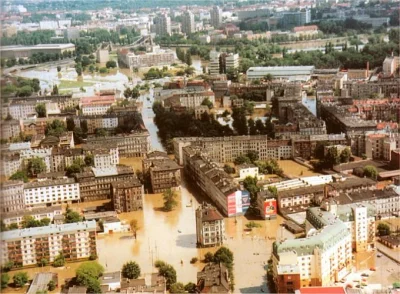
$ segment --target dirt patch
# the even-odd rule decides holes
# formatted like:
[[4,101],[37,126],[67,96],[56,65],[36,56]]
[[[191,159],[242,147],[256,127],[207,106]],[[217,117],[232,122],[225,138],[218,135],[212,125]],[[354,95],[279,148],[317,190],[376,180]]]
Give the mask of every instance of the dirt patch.
[[278,160],[279,166],[283,169],[284,173],[285,174],[290,177],[294,177],[309,176],[313,176],[322,175],[319,173],[315,172],[304,166],[295,162],[296,161],[290,160]]

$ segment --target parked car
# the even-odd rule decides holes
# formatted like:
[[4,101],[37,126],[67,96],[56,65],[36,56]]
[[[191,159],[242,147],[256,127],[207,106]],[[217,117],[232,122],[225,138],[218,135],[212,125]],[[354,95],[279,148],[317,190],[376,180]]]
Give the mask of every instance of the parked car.
[[382,254],[378,253],[377,256],[378,257],[382,257]]
[[371,267],[370,270],[371,271],[376,271],[376,268],[375,267]]
[[369,277],[369,274],[365,273],[362,273],[361,276],[364,277]]

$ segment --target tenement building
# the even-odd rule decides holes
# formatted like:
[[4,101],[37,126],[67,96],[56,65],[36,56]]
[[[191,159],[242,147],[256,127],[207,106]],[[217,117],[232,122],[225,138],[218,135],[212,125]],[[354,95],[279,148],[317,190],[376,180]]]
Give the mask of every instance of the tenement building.
[[111,183],[111,196],[114,209],[117,213],[129,212],[143,209],[143,202],[144,190],[143,186],[137,178],[127,181],[119,181]]
[[117,181],[130,181],[135,179],[133,168],[129,166],[118,165],[118,166],[101,169],[96,168],[92,168],[84,171],[75,175],[75,179],[79,184],[80,194],[82,201],[92,201],[96,200],[109,199],[111,195],[111,183]]
[[51,221],[57,222],[58,217],[61,221],[63,217],[62,213],[62,209],[61,205],[55,205],[57,206],[42,207],[24,210],[20,210],[11,212],[3,213],[2,214],[1,218],[5,225],[9,226],[11,224],[17,224],[20,228],[25,216],[32,216],[35,220],[39,221],[43,219],[47,218]]
[[196,225],[197,245],[201,247],[216,246],[221,246],[224,242],[225,229],[224,220],[222,216],[215,207],[207,203],[203,203],[196,211]]
[[25,209],[24,192],[24,183],[21,181],[7,181],[2,183],[1,187],[0,206],[1,212],[4,213],[22,211]]
[[102,137],[89,137],[87,140],[89,144],[100,146],[104,145],[106,143],[113,143],[117,144],[118,148],[119,156],[124,157],[144,157],[148,153],[150,149],[150,143],[148,130],[144,129],[141,131],[134,132],[130,134],[121,134],[112,136]]
[[174,161],[170,159],[166,153],[157,151],[155,151],[147,154],[145,159],[143,159],[143,173],[150,176],[150,179],[153,193],[161,193],[168,189],[179,187],[181,183],[181,167]]
[[237,189],[236,185],[234,185],[231,177],[221,168],[219,168],[217,164],[213,162],[206,156],[202,155],[201,149],[189,146],[184,148],[183,149],[183,163],[185,175],[187,175],[192,182],[199,188],[200,192],[208,197],[225,216],[232,216],[243,213],[242,208],[242,200],[241,191]]
[[24,184],[24,200],[26,206],[43,206],[53,204],[71,203],[80,200],[80,190],[79,183],[72,178],[65,178],[67,179],[46,180],[27,183]]
[[61,252],[67,261],[72,261],[84,259],[97,255],[96,244],[96,221],[86,221],[84,222],[56,225],[52,225],[41,227],[8,231],[1,233],[1,264],[3,265],[7,262],[13,262],[15,266],[26,266],[37,265],[40,260],[45,259],[52,263]]
[[181,166],[183,163],[183,153],[182,148],[189,146],[196,146],[200,147],[207,152],[208,157],[213,161],[220,162],[233,162],[236,157],[247,154],[250,151],[257,151],[259,155],[260,160],[264,160],[272,158],[277,159],[288,159],[292,157],[292,147],[288,140],[268,140],[267,135],[260,135],[258,136],[242,136],[220,137],[208,137],[204,138],[200,137],[176,138],[173,139],[174,153],[176,159]]

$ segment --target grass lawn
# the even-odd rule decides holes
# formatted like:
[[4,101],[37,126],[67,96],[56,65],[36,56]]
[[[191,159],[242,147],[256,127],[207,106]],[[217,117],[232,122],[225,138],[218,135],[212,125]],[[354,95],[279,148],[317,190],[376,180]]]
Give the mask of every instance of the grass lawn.
[[59,89],[74,88],[79,88],[83,87],[92,86],[95,84],[91,82],[76,81],[62,80],[61,80],[60,84],[58,87]]

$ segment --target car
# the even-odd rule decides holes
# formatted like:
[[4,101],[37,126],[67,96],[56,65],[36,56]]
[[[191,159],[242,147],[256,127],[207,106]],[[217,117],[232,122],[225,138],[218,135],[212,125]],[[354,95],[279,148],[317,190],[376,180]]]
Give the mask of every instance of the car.
[[382,254],[378,253],[377,256],[378,257],[382,257]]
[[365,273],[362,273],[361,276],[364,277],[369,277],[369,274]]
[[370,270],[371,271],[376,271],[376,268],[375,267],[371,267]]

